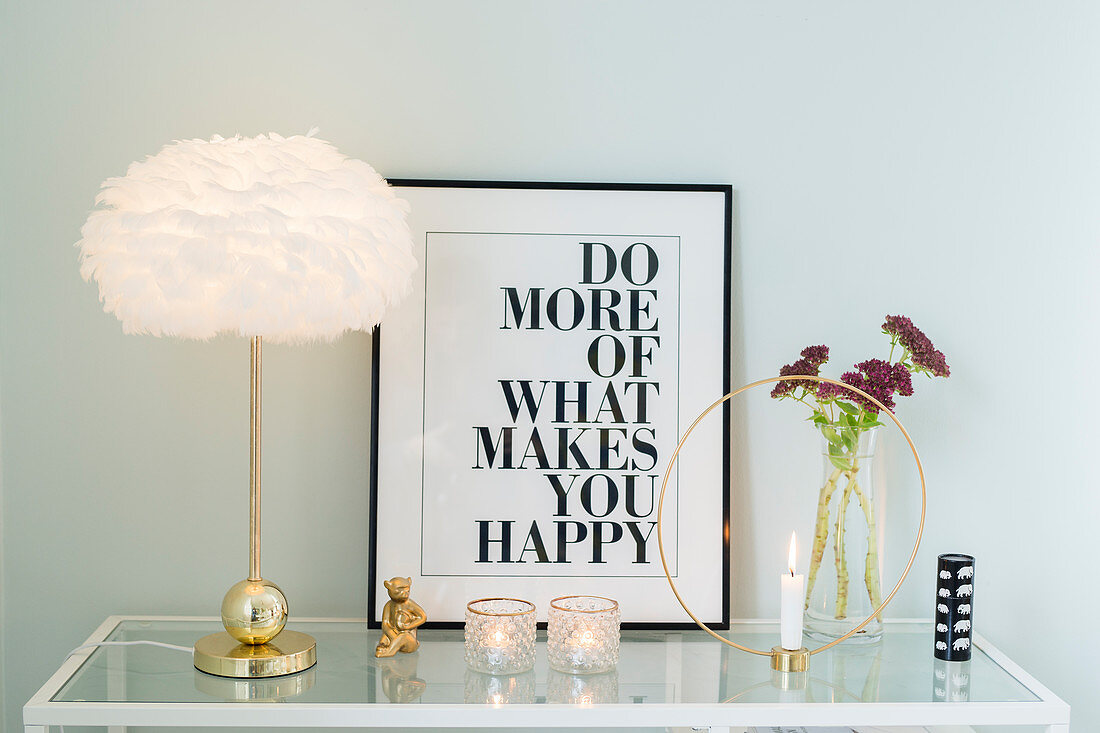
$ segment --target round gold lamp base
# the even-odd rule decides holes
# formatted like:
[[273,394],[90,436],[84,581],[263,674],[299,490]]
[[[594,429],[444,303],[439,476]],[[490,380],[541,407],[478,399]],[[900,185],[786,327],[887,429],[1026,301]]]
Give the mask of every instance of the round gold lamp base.
[[223,631],[203,637],[194,646],[194,666],[202,672],[223,677],[238,678],[267,678],[297,673],[313,667],[316,662],[316,640],[307,634],[284,629],[276,638],[265,644],[254,645],[241,643]]
[[267,678],[229,678],[207,674],[196,669],[193,673],[196,689],[221,700],[236,702],[277,702],[297,696],[312,688],[316,681],[316,666],[300,673]]

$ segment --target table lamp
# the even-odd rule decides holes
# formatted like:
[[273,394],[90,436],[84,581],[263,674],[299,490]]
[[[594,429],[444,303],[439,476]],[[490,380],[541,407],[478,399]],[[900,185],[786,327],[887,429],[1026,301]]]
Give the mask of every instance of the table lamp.
[[224,333],[251,339],[250,548],[248,577],[233,586],[225,596],[220,611],[225,631],[204,637],[195,644],[195,666],[202,671],[229,677],[268,677],[300,671],[316,663],[316,643],[309,635],[286,630],[288,603],[278,586],[260,575],[261,343],[303,343],[332,340],[349,330],[368,330],[378,324],[385,309],[408,293],[416,263],[406,219],[408,206],[369,164],[341,155],[332,145],[315,137],[315,130],[304,136],[267,135],[175,141],[148,158],[131,164],[125,176],[106,179],[80,234],[81,276],[97,282],[104,310],[117,316],[125,332],[206,340]]

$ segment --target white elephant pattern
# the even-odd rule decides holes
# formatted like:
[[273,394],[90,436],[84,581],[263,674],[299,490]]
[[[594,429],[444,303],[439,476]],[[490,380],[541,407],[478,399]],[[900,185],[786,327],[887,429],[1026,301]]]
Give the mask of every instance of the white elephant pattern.
[[970,646],[970,639],[965,637],[954,639],[953,645],[953,649],[957,651],[962,650],[967,650]]
[[965,566],[959,569],[957,573],[957,579],[969,579],[973,577],[973,565],[969,566]]
[[950,596],[950,591],[946,588],[939,588],[938,593],[939,597],[945,598]]
[[972,596],[973,588],[972,584],[965,584],[959,586],[956,592],[959,597],[968,597]]
[[942,688],[937,687],[936,686],[935,691],[936,696],[942,698],[946,696],[946,691]]
[[949,613],[949,609],[947,605],[941,603],[937,605],[937,611],[940,613]]
[[947,632],[949,627],[943,623],[938,623],[936,626],[936,631],[942,633]]
[[970,620],[963,619],[958,621],[954,625],[954,631],[957,633],[969,632],[971,625]]
[[952,578],[950,571],[946,570],[941,570],[939,574],[939,578],[942,579],[948,580]]
[[947,649],[947,646],[946,642],[941,641],[937,641],[935,645],[937,650],[941,650],[942,651]]
[[970,615],[971,611],[971,604],[961,604],[958,608],[958,613],[962,615]]

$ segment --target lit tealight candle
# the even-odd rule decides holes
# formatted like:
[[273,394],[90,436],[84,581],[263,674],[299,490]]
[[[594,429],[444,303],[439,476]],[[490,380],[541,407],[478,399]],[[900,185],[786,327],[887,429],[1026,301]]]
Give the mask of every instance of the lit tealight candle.
[[792,531],[789,554],[788,572],[781,575],[781,647],[788,650],[799,650],[802,646],[802,642],[805,576],[800,574],[795,574],[795,564],[796,554],[795,533]]
[[552,599],[548,616],[547,641],[548,659],[551,669],[571,674],[598,674],[613,669],[618,662],[620,637],[619,633],[620,619],[618,603],[612,599],[594,596],[566,596]]
[[520,599],[500,598],[487,598],[470,602],[467,606],[465,630],[465,661],[470,668],[476,671],[493,675],[508,675],[527,671],[533,667],[536,629],[534,604]]

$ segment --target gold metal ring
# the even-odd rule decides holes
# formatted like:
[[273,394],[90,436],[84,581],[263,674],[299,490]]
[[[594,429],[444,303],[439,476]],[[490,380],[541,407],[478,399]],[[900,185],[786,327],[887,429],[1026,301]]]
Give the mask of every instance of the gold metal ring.
[[669,570],[663,544],[662,522],[664,501],[668,483],[680,451],[694,430],[707,415],[719,406],[744,392],[759,386],[790,380],[806,380],[840,386],[869,400],[896,425],[908,443],[917,467],[921,485],[921,514],[915,542],[907,563],[899,579],[889,594],[872,613],[857,626],[839,638],[809,652],[810,656],[822,652],[849,638],[862,629],[888,605],[896,594],[909,573],[915,560],[923,534],[926,512],[926,485],[923,467],[913,440],[898,418],[877,399],[857,387],[829,378],[805,375],[792,375],[764,379],[753,382],[725,395],[712,404],[697,417],[680,440],[665,473],[658,502],[657,536],[659,552],[665,576],[676,598],[685,611],[702,630],[724,644],[752,654],[772,657],[772,651],[759,650],[744,646],[722,636],[711,629],[693,613],[676,587]]

